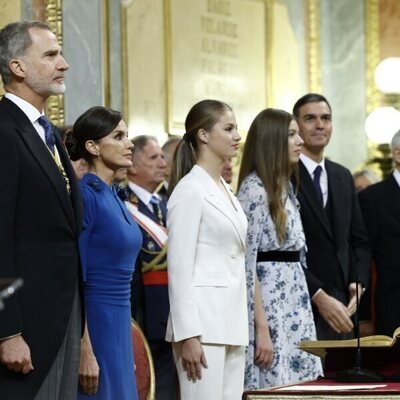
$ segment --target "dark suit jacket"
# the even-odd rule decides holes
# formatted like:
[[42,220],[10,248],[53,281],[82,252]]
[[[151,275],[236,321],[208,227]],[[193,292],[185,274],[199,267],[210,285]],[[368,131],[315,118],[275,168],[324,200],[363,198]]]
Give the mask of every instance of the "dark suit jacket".
[[372,252],[372,256],[376,264],[377,276],[377,283],[375,296],[376,310],[376,333],[392,336],[395,329],[400,326],[400,215],[400,189],[394,177],[390,177],[381,182],[371,186],[359,193],[359,199],[364,219],[367,229],[370,241]]
[[[311,177],[303,163],[299,161],[299,190],[298,197],[301,207],[300,211],[306,238],[307,252],[306,256],[308,268],[305,272],[311,298],[319,288],[324,288],[328,293],[339,286],[348,293],[348,284],[355,281],[355,271],[357,267],[359,280],[365,285],[368,283],[370,259],[368,241],[352,179],[350,172],[342,166],[329,160],[325,160],[325,165],[328,176],[329,198],[331,204],[332,218],[332,225],[318,199]],[[332,268],[336,268],[342,276],[336,276],[334,282],[327,274]]]
[[60,138],[56,134],[56,145],[71,185],[72,195],[68,196],[65,183],[50,153],[25,114],[10,100],[3,98],[0,102],[0,180],[2,187],[0,201],[0,277],[21,277],[24,281],[24,286],[6,302],[5,309],[0,314],[0,338],[20,332],[30,347],[34,370],[25,376],[11,372],[4,366],[0,366],[0,390],[2,399],[33,398],[50,368],[64,338],[71,311],[73,297],[77,286],[79,270],[78,237],[81,227],[82,210],[80,196],[73,170]]
[[[142,278],[143,273],[142,271],[143,262],[150,262],[162,250],[144,228],[140,226],[142,232],[143,238],[142,248],[137,258],[134,275],[132,281],[132,293],[131,297],[132,309],[132,314],[134,318],[138,316],[147,339],[150,340],[165,340],[165,335],[169,312],[168,284],[150,285],[144,285]],[[154,215],[142,201],[136,196],[128,186],[128,192],[130,199],[134,199],[137,204],[138,210],[154,221],[158,223],[158,221]],[[161,196],[160,208],[165,220],[167,212],[166,207],[167,202],[165,197]],[[160,261],[160,263],[166,262],[166,254]]]

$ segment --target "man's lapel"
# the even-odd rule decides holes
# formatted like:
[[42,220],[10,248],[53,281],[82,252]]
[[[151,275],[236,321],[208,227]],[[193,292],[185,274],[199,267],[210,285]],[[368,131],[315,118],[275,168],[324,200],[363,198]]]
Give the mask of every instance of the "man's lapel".
[[133,190],[128,186],[127,185],[128,197],[128,201],[137,206],[138,211],[158,224],[159,224],[158,218],[153,213],[142,200],[139,199],[139,198]]
[[57,128],[53,127],[54,131],[55,139],[56,143],[56,147],[60,157],[61,162],[68,177],[71,190],[70,198],[71,200],[67,205],[72,206],[71,212],[72,211],[74,216],[77,232],[80,232],[82,227],[83,214],[83,210],[81,196],[76,175],[71,163],[67,152],[59,134]]
[[[76,223],[72,207],[67,190],[65,182],[53,157],[25,114],[14,103],[4,97],[2,101],[9,112],[12,116],[17,126],[17,131],[21,138],[26,143],[27,147],[50,181],[55,190],[55,191],[65,213],[73,229],[76,230]],[[62,144],[59,138],[57,138],[58,140],[56,144],[59,151],[63,154]],[[65,161],[65,153],[63,157]],[[64,162],[65,166],[68,162]]]
[[386,190],[385,203],[388,209],[393,216],[400,222],[400,188],[395,178],[391,175],[386,181],[385,190]]
[[243,247],[246,245],[246,219],[242,211],[239,203],[231,191],[230,187],[226,184],[225,186],[231,199],[237,211],[234,211],[232,205],[228,204],[229,200],[224,198],[223,195],[216,184],[208,174],[199,166],[195,166],[192,171],[202,182],[206,189],[205,198],[208,202],[220,211],[233,225],[238,235]]
[[139,199],[138,205],[138,209],[141,213],[145,215],[154,221],[154,222],[159,223],[158,219],[152,211]]
[[317,218],[329,236],[333,239],[332,231],[327,217],[322,205],[319,200],[317,196],[316,190],[313,183],[310,175],[303,163],[299,161],[300,190],[300,194],[303,196],[304,200],[308,203],[310,208]]

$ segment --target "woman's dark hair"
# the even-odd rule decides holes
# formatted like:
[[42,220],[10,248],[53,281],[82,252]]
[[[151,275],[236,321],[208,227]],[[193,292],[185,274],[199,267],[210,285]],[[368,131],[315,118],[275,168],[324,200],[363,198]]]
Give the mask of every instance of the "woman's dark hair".
[[189,172],[196,162],[198,154],[198,130],[203,129],[206,131],[210,131],[224,113],[232,110],[230,106],[223,102],[216,100],[203,100],[194,105],[190,110],[185,121],[185,129],[186,131],[181,142],[178,146],[174,154],[174,158],[169,186],[168,188],[169,194],[172,192],[179,180]]
[[74,161],[83,158],[90,163],[93,156],[86,150],[85,145],[88,140],[97,141],[111,133],[116,127],[122,119],[122,115],[120,112],[101,106],[96,106],[91,108],[81,115],[76,121],[73,127],[72,133],[69,134],[66,140],[66,146],[71,160]]
[[253,121],[251,125],[245,142],[238,182],[239,187],[246,177],[252,172],[256,172],[263,184],[268,196],[268,207],[276,228],[279,240],[283,242],[286,232],[286,213],[282,199],[284,191],[286,190],[293,169],[290,164],[288,152],[288,135],[290,122],[294,119],[292,115],[285,111],[277,109],[268,108],[260,112]]

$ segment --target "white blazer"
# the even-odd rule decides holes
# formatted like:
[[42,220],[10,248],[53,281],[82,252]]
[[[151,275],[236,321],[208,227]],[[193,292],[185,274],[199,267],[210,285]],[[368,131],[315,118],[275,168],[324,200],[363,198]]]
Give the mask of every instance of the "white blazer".
[[238,201],[227,184],[223,182],[234,206],[221,191],[213,179],[202,167],[195,165],[189,173],[178,183],[172,194],[168,203],[168,276],[170,311],[165,340],[176,342],[192,337],[199,336],[202,343],[248,346],[248,323],[245,266],[245,251],[247,220]]

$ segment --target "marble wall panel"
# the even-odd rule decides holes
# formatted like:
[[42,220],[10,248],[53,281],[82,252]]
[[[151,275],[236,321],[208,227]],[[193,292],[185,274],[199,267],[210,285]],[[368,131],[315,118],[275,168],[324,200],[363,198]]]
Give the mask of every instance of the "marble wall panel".
[[123,67],[121,59],[122,50],[121,29],[121,0],[109,0],[108,16],[109,38],[108,56],[109,58],[109,77],[105,80],[109,79],[109,82],[105,82],[109,88],[109,106],[116,110],[123,111],[123,89],[122,81]]
[[271,35],[272,35],[270,55],[270,63],[271,69],[267,72],[272,75],[271,84],[272,100],[270,106],[283,109],[291,113],[295,100],[306,93],[308,84],[306,55],[307,51],[307,32],[305,13],[304,1],[294,0],[276,0],[273,2],[271,23],[272,23]]
[[78,6],[76,0],[63,0],[63,53],[71,69],[66,73],[65,112],[65,121],[66,125],[75,123],[76,118],[89,108],[96,105],[104,105],[104,79],[103,56],[103,30],[104,26],[103,19],[103,5],[102,0],[90,0],[80,1]]
[[364,126],[366,115],[365,92],[366,83],[365,78],[364,20],[364,0],[321,0],[321,31],[322,83],[323,93],[331,104],[333,111],[333,133],[331,141],[327,149],[326,154],[329,158],[342,164],[350,169],[354,169],[364,161],[367,155],[367,141]]

